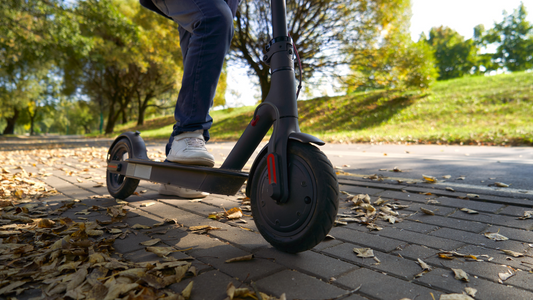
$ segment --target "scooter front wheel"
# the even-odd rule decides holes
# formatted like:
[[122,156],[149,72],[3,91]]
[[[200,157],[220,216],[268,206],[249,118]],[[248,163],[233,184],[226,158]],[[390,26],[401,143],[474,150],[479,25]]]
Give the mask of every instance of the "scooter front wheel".
[[280,203],[269,196],[269,186],[267,162],[266,156],[261,160],[253,177],[251,193],[251,207],[254,220],[259,231],[268,242],[276,248],[284,252],[295,253],[311,249],[323,240],[331,229],[338,211],[338,200],[339,190],[336,176],[331,164],[325,155],[315,146],[294,141],[289,141],[288,148],[288,168],[290,197],[286,203]]
[[[123,175],[111,172],[107,169],[106,175],[106,179],[107,187],[109,194],[115,198],[120,199],[125,199],[133,194],[139,183],[139,179],[128,178]],[[124,161],[132,156],[132,146],[130,142],[127,138],[122,138],[113,145],[108,154],[107,162],[114,161]]]

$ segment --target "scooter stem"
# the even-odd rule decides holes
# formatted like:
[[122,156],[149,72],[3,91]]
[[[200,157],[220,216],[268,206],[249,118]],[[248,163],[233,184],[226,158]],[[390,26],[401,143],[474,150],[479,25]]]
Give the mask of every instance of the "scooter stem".
[[273,33],[273,38],[280,37],[284,37],[288,35],[287,33],[286,8],[286,4],[285,0],[271,0],[271,6]]

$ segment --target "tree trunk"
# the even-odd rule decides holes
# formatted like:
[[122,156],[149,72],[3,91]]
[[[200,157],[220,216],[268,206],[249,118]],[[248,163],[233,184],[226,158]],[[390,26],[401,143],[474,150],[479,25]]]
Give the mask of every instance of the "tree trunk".
[[105,127],[105,134],[109,134],[113,133],[115,122],[117,118],[117,116],[115,112],[115,109],[113,104],[111,104],[109,108],[109,112],[106,126]]
[[34,128],[35,119],[37,114],[37,110],[32,116],[31,112],[28,111],[28,112],[30,119],[30,136],[31,136],[35,135]]
[[11,117],[6,117],[7,125],[4,130],[3,133],[4,134],[14,134],[15,125],[17,120],[19,116],[19,110],[16,108],[14,108],[14,115]]

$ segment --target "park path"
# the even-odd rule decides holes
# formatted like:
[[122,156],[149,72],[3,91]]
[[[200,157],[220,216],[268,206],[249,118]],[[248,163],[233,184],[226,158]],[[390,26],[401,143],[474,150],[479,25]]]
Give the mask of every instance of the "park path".
[[[134,195],[123,201],[110,198],[105,187],[105,147],[90,147],[58,148],[51,149],[3,151],[3,167],[12,175],[23,169],[31,175],[31,180],[44,183],[48,189],[56,189],[58,194],[30,201],[53,212],[70,202],[71,207],[54,218],[69,218],[77,222],[105,221],[111,219],[106,209],[87,211],[89,207],[120,207],[127,211],[126,217],[112,226],[125,232],[115,239],[113,246],[119,261],[145,263],[164,260],[139,243],[155,239],[161,239],[159,246],[173,247],[176,251],[168,256],[190,262],[196,269],[196,276],[189,276],[180,282],[167,286],[179,294],[190,282],[194,282],[190,299],[222,300],[228,297],[226,291],[230,282],[237,287],[248,287],[278,297],[285,293],[286,299],[418,299],[437,299],[447,294],[475,293],[474,299],[533,299],[533,239],[532,200],[463,191],[454,192],[421,182],[417,184],[352,176],[338,170],[341,194],[338,224],[330,232],[331,236],[312,250],[297,254],[286,254],[273,249],[258,232],[246,207],[246,200],[242,191],[234,196],[211,195],[203,199],[188,200],[158,195],[156,184],[142,181]],[[240,206],[245,216],[237,220],[212,220],[209,215]],[[365,224],[361,220],[368,211],[356,199],[361,199],[380,211],[380,217]],[[40,285],[34,284],[15,297],[19,299],[38,298],[42,293]],[[148,148],[151,159],[163,159],[163,152],[158,148]],[[254,254],[252,260],[230,263],[225,260]],[[457,279],[453,269],[462,270],[468,275],[468,281]],[[208,225],[219,229],[200,232],[191,229],[203,225]],[[114,237],[107,228],[102,238]],[[29,197],[18,206],[27,205]],[[502,235],[506,240],[493,240]],[[171,218],[175,223],[164,223]]]

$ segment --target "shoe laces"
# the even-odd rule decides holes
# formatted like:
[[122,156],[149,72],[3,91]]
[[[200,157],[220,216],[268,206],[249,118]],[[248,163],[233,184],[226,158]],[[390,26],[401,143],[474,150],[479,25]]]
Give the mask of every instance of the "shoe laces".
[[187,138],[186,140],[187,146],[194,148],[200,148],[205,149],[205,142],[203,139],[197,138]]

